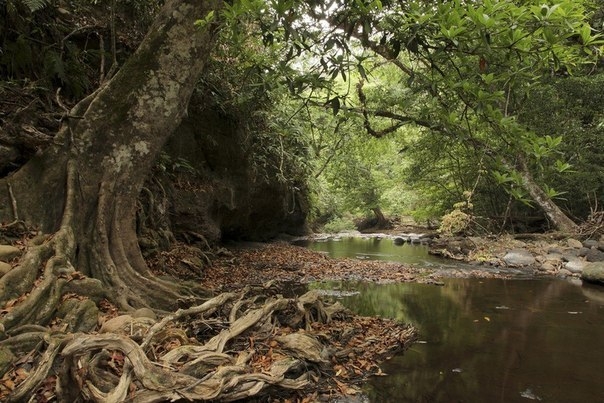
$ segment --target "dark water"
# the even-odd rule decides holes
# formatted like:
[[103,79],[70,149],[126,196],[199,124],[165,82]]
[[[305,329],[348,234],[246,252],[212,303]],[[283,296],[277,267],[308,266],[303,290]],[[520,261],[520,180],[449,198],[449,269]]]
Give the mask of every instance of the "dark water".
[[377,285],[364,283],[321,283],[314,287],[361,292],[356,295],[342,298],[343,303],[360,314],[395,318],[418,327],[421,341],[384,364],[381,368],[390,376],[373,378],[365,390],[371,402],[523,402],[531,400],[549,402],[604,402],[604,289],[584,287],[561,280],[447,279],[443,287],[420,284]]
[[445,279],[445,286],[417,284],[317,283],[312,288],[341,291],[341,295],[355,294],[340,299],[344,304],[360,314],[393,318],[415,325],[420,331],[420,341],[381,366],[388,376],[372,378],[365,390],[369,402],[524,402],[535,401],[569,403],[604,402],[604,288],[592,287],[557,279]]

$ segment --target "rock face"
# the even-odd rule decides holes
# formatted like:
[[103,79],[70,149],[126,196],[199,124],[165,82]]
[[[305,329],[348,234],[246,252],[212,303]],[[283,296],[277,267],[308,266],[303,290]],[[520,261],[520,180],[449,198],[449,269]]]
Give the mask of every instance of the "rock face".
[[233,239],[266,240],[282,232],[301,236],[305,230],[305,222],[309,207],[305,183],[280,182],[279,177],[291,177],[291,172],[278,172],[289,169],[289,161],[283,161],[278,147],[262,146],[262,141],[274,141],[275,136],[270,140],[260,138],[246,129],[241,117],[228,115],[222,111],[200,106],[192,101],[189,113],[164,149],[172,163],[180,161],[182,166],[177,174],[185,177],[186,186],[178,186],[178,179],[170,192],[172,229],[177,239],[186,238],[187,233],[200,233],[210,242],[226,238]]
[[586,265],[581,275],[581,279],[587,282],[602,285],[604,286],[604,262],[594,262]]
[[515,249],[507,252],[503,258],[503,261],[509,266],[515,267],[522,266],[528,266],[533,265],[536,261],[535,257],[526,249]]

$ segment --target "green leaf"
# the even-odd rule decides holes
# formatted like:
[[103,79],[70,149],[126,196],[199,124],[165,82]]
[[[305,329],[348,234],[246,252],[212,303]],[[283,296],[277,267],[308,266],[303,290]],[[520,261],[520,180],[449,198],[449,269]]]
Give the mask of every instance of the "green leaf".
[[360,62],[357,66],[357,68],[361,77],[366,81],[368,81],[368,79],[365,68],[363,66]]
[[545,186],[544,184],[544,190],[550,199],[557,198],[562,195],[568,192],[559,192],[554,189],[555,188],[550,187],[546,184]]
[[212,10],[202,19],[195,21],[195,26],[196,26],[200,29],[204,28],[213,21],[215,12]]
[[511,176],[506,173],[502,173],[497,171],[493,171],[493,175],[498,185],[503,185],[501,184],[507,183],[514,182],[514,180]]
[[568,171],[571,167],[572,169],[572,165],[569,164],[560,160],[556,160],[554,166],[557,171],[561,173],[564,172]]
[[23,3],[32,13],[37,11],[49,5],[49,1],[47,0],[22,0]]
[[591,35],[591,29],[590,24],[586,23],[584,24],[583,24],[579,32],[582,40],[583,44],[586,45],[590,43],[592,38]]

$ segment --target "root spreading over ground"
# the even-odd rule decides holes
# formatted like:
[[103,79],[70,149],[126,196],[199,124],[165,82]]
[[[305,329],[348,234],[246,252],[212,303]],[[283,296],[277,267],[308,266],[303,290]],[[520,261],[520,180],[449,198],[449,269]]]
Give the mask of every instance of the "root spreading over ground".
[[[226,401],[253,399],[261,401],[310,401],[327,399],[331,396],[359,393],[358,385],[370,375],[381,374],[378,363],[408,345],[415,337],[415,328],[386,319],[359,317],[349,312],[339,303],[328,303],[314,290],[295,297],[283,297],[281,288],[274,282],[255,287],[249,286],[224,292],[193,306],[159,314],[147,308],[123,312],[109,302],[89,279],[73,270],[66,270],[64,261],[50,251],[38,250],[34,255],[40,258],[28,264],[44,267],[31,290],[4,302],[0,322],[4,326],[0,338],[0,401],[66,402],[89,401],[101,402]],[[73,291],[79,289],[95,290],[97,299]],[[47,310],[41,301],[52,301]],[[42,248],[47,248],[54,242],[46,242]],[[28,262],[27,255],[20,262]]]

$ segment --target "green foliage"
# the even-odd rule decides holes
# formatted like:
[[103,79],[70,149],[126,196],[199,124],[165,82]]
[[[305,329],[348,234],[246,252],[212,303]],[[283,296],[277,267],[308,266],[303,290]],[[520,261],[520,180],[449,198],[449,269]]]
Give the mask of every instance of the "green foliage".
[[29,10],[31,12],[35,12],[44,8],[50,4],[50,1],[46,0],[20,0]]
[[191,175],[199,175],[198,170],[187,159],[181,158],[174,158],[165,152],[161,152],[155,164],[154,170],[155,169],[162,173],[165,173],[173,177],[179,173],[185,173]]
[[335,233],[354,230],[356,229],[356,224],[355,226],[353,215],[347,214],[342,217],[336,216],[323,226],[323,231],[329,233]]
[[442,217],[441,224],[439,228],[439,232],[448,236],[465,233],[468,231],[473,220],[472,209],[473,211],[473,204],[471,203],[472,193],[468,191],[463,194],[465,200],[462,202],[458,202],[453,205],[453,210]]
[[[563,206],[575,216],[584,219],[588,217],[594,205],[594,199],[600,201],[604,199],[604,173],[601,167],[604,166],[604,128],[601,124],[604,120],[604,115],[601,106],[604,102],[604,75],[596,74],[585,77],[558,77],[542,84],[531,91],[519,112],[519,122],[528,126],[539,136],[545,138],[552,133],[559,133],[564,137],[553,153],[547,156],[542,173],[545,182],[549,184],[551,193],[564,195],[564,199],[559,199]],[[550,188],[556,188],[555,193]]]
[[199,20],[195,22],[195,24],[198,28],[203,29],[213,21],[214,21],[215,14],[213,10],[212,9],[204,18]]
[[[396,67],[384,67],[394,79],[374,82],[375,90],[365,92],[367,109],[387,112],[380,115],[403,122],[413,122],[427,129],[411,141],[406,181],[440,207],[458,200],[464,189],[471,188],[477,176],[476,168],[498,173],[484,179],[476,188],[476,208],[482,212],[490,209],[490,215],[502,215],[508,206],[506,194],[527,205],[532,202],[517,171],[541,184],[548,197],[558,197],[566,191],[551,181],[550,171],[569,173],[575,161],[567,160],[562,152],[567,136],[558,129],[539,134],[518,120],[518,115],[530,93],[550,77],[590,72],[601,53],[602,37],[590,24],[589,2],[561,0],[545,4],[540,1],[465,2],[457,1],[435,3],[420,1],[385,4],[381,12],[364,17],[364,22],[372,29],[370,35],[360,40],[387,58],[396,58]],[[377,114],[366,119],[373,126],[392,126],[392,122],[377,118]],[[364,76],[375,78],[375,70],[364,68]],[[507,192],[496,192],[495,186],[502,186]]]
[[[532,204],[520,174],[532,176],[552,199],[569,191],[559,185],[560,174],[570,175],[577,162],[565,151],[568,135],[558,128],[545,132],[528,126],[519,117],[531,93],[551,77],[587,73],[600,55],[602,40],[590,19],[588,1],[468,2],[350,2],[335,10],[321,5],[287,1],[264,2],[248,0],[228,4],[223,15],[230,27],[222,34],[231,47],[224,60],[241,53],[250,67],[242,77],[247,84],[231,90],[238,95],[230,99],[245,103],[246,94],[272,93],[282,83],[293,97],[304,100],[285,102],[279,92],[278,107],[266,114],[270,136],[259,142],[257,167],[282,167],[285,160],[298,161],[299,173],[315,172],[314,190],[330,193],[330,197],[315,196],[319,217],[324,211],[339,217],[344,210],[358,212],[390,204],[392,210],[407,211],[412,208],[421,218],[440,214],[463,197],[464,189],[474,189],[472,215],[502,216],[508,208],[521,209]],[[363,126],[379,132],[399,130],[380,145],[358,135]],[[350,41],[352,37],[396,64],[387,65]],[[360,79],[366,81],[364,99],[357,99],[353,89]],[[282,157],[277,161],[262,155],[261,149],[273,150]],[[325,30],[324,23],[339,24],[337,30]],[[260,35],[251,45],[248,38],[251,31]],[[414,122],[422,130],[400,128]],[[364,119],[357,114],[363,105]]]

